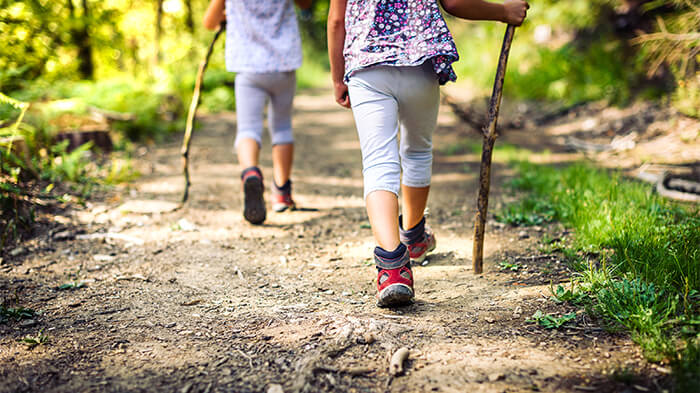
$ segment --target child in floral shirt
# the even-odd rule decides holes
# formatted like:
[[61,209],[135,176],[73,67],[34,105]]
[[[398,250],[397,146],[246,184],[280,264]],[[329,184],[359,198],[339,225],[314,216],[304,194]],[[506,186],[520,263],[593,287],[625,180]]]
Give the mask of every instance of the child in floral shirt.
[[[335,101],[343,107],[352,108],[361,146],[366,207],[376,243],[374,258],[378,270],[377,287],[377,304],[381,307],[402,305],[412,302],[414,295],[411,262],[421,262],[436,245],[435,236],[425,222],[424,214],[430,186],[432,159],[432,135],[436,125],[439,103],[439,86],[457,78],[450,64],[458,60],[458,54],[452,37],[441,14],[437,0],[331,0],[328,21],[328,44]],[[515,25],[523,23],[528,5],[524,0],[507,0],[502,4],[478,0],[441,0],[446,11],[460,18],[483,20],[496,20]],[[402,216],[399,216],[398,190],[402,193]]]

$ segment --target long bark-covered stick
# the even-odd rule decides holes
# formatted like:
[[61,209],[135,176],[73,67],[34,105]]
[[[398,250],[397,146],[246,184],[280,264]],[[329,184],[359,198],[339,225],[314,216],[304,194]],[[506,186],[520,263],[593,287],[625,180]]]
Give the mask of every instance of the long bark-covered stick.
[[483,271],[483,250],[485,221],[487,216],[489,191],[490,187],[490,174],[492,158],[492,152],[497,135],[496,128],[502,93],[504,79],[508,56],[515,30],[515,26],[508,25],[506,31],[500,55],[492,94],[489,106],[488,126],[483,130],[483,142],[479,182],[479,187],[475,225],[473,253],[473,270],[475,274],[481,274]]
[[196,78],[194,91],[189,108],[186,124],[186,128],[183,140],[183,144],[181,149],[181,153],[183,157],[183,172],[185,179],[185,184],[181,202],[183,204],[187,201],[189,192],[190,180],[188,167],[189,161],[189,152],[195,117],[200,99],[200,94],[204,73],[207,67],[214,45],[221,34],[225,29],[226,24],[224,20],[219,26],[209,46],[205,56],[199,66]]

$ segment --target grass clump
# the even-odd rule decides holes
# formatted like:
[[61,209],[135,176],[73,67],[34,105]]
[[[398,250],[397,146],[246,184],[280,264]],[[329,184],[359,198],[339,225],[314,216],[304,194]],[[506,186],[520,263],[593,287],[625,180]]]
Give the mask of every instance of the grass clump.
[[[87,104],[76,100],[65,100],[30,104],[26,101],[22,101],[0,94],[0,254],[7,247],[25,235],[31,236],[35,228],[37,210],[48,210],[53,204],[80,200],[90,195],[96,187],[121,183],[133,178],[136,174],[128,158],[128,152],[124,151],[108,156],[102,154],[89,142],[70,150],[68,140],[57,141],[58,126],[52,123],[52,119],[67,119],[79,121],[80,117],[74,114],[86,108]],[[66,111],[73,111],[67,118]]]
[[557,329],[561,327],[570,322],[575,321],[576,317],[576,313],[571,313],[563,315],[560,318],[552,314],[544,314],[541,310],[537,310],[527,322],[536,323],[541,326],[547,329]]
[[632,339],[639,344],[650,361],[670,361],[679,385],[700,380],[697,365],[698,342],[700,338],[700,220],[697,207],[682,206],[662,199],[647,185],[624,179],[621,175],[579,164],[560,169],[520,162],[515,165],[519,176],[509,184],[511,188],[525,194],[521,201],[507,206],[497,214],[502,217],[527,217],[541,215],[544,205],[547,219],[559,221],[574,229],[575,235],[560,249],[576,272],[571,288],[551,288],[555,299],[579,305],[604,318],[609,328],[630,332]]
[[34,310],[22,307],[8,307],[4,305],[0,305],[0,322],[4,323],[10,320],[16,320],[29,319],[35,316],[37,314]]

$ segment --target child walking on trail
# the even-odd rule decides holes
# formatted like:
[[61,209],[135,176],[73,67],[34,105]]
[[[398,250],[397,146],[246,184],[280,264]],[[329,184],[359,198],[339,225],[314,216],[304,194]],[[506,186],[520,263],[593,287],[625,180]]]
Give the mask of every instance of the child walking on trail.
[[[237,130],[235,145],[240,166],[244,168],[241,175],[244,198],[244,218],[252,224],[260,224],[266,219],[266,209],[263,194],[264,189],[262,171],[258,168],[263,128],[263,113],[266,102],[269,101],[268,122],[271,137],[273,166],[272,205],[274,212],[296,209],[291,194],[291,172],[294,149],[292,132],[291,113],[296,84],[295,70],[301,66],[302,59],[301,42],[294,6],[292,0],[243,1],[239,0],[211,0],[204,17],[204,26],[211,30],[216,29],[222,21],[227,20],[225,61],[228,72],[236,72],[235,89],[237,120]],[[309,9],[312,0],[294,0],[301,9]]]
[[[436,245],[435,236],[426,223],[424,214],[430,187],[432,160],[432,135],[436,126],[439,103],[439,86],[457,78],[450,64],[458,60],[456,47],[439,9],[438,0],[331,0],[328,19],[328,44],[335,101],[342,106],[352,109],[361,146],[366,207],[376,244],[374,259],[378,270],[377,287],[377,304],[381,307],[405,305],[414,299],[412,263],[421,262]],[[440,0],[447,13],[464,19],[493,20],[515,25],[522,24],[529,6],[524,0],[507,0],[502,4],[478,0]],[[398,199],[399,189],[402,195],[401,216]]]

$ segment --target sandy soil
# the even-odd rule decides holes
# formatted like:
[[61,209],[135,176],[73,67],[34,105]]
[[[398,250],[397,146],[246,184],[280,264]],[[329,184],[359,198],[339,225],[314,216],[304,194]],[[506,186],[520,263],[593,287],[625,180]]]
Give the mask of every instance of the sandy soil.
[[[178,138],[159,146],[142,148],[138,166],[143,175],[130,189],[55,218],[62,224],[49,234],[24,245],[24,251],[0,265],[0,293],[5,304],[26,306],[41,312],[33,319],[0,324],[0,392],[172,391],[182,393],[209,392],[610,392],[659,391],[669,371],[663,366],[647,364],[627,335],[605,332],[598,322],[579,310],[575,323],[558,330],[547,330],[527,321],[536,310],[562,315],[573,310],[550,299],[549,286],[567,280],[571,274],[558,255],[545,255],[537,248],[543,236],[565,237],[571,234],[559,225],[523,229],[507,227],[489,220],[487,226],[485,274],[473,275],[471,268],[472,228],[479,156],[471,153],[444,154],[446,147],[465,137],[476,138],[444,107],[435,139],[436,155],[428,219],[436,234],[438,246],[426,265],[415,268],[417,299],[414,305],[399,309],[379,309],[374,306],[375,269],[371,260],[373,242],[363,206],[360,154],[351,113],[333,105],[327,90],[301,92],[297,99],[295,120],[297,151],[293,181],[299,211],[269,215],[264,226],[252,226],[242,219],[239,171],[232,154],[235,114],[205,116],[193,142],[191,201],[181,210],[173,211],[182,189]],[[548,131],[525,128],[504,134],[504,141],[542,148]],[[506,164],[494,162],[491,211],[510,197],[500,186],[512,175]],[[404,374],[390,377],[388,357],[403,345],[411,350]],[[581,158],[581,154],[561,151],[532,157],[546,161],[566,162]],[[42,333],[49,341],[30,350],[20,339]],[[261,159],[265,177],[271,179],[269,143]],[[68,282],[85,282],[82,288],[61,290],[57,287]],[[520,265],[519,271],[499,270],[502,261]]]

